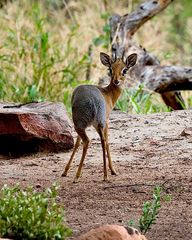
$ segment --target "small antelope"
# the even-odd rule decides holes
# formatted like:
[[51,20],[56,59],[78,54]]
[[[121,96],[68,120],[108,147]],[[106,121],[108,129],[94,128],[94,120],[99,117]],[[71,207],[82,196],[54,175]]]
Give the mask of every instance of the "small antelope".
[[95,85],[81,85],[76,88],[73,93],[72,98],[72,116],[74,124],[75,129],[78,135],[72,154],[66,166],[62,176],[67,176],[67,173],[71,165],[74,156],[80,144],[81,138],[83,142],[83,151],[79,166],[75,177],[73,182],[77,182],[80,176],[84,160],[87,152],[88,146],[90,141],[85,131],[88,126],[94,126],[100,137],[103,152],[104,174],[104,181],[108,180],[107,170],[106,155],[106,151],[108,159],[109,165],[112,175],[116,175],[116,172],[113,167],[110,152],[108,140],[108,126],[109,116],[114,106],[122,91],[122,86],[125,80],[128,69],[136,64],[137,54],[133,53],[127,57],[125,62],[119,58],[111,59],[109,55],[101,52],[100,55],[100,59],[102,64],[108,67],[110,75],[111,80],[108,86],[104,87],[103,88]]

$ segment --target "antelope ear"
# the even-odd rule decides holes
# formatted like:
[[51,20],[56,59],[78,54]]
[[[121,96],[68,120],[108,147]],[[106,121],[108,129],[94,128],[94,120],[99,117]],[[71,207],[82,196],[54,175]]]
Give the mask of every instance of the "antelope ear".
[[138,54],[134,53],[130,55],[129,55],[126,60],[125,65],[126,63],[127,68],[133,67],[136,63],[137,59],[137,55]]
[[102,64],[108,67],[111,67],[111,61],[110,56],[105,53],[101,52],[100,55],[100,59]]

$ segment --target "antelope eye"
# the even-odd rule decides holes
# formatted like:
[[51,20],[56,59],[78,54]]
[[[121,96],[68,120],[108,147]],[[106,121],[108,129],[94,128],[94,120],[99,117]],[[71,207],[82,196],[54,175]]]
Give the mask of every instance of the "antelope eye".
[[128,70],[129,69],[125,68],[122,70],[122,76],[125,76]]

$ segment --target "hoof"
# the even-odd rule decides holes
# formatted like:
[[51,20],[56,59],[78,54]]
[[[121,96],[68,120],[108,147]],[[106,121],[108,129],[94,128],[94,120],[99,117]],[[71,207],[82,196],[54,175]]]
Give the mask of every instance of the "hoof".
[[115,170],[111,170],[111,175],[117,175],[116,171]]
[[73,181],[73,183],[78,183],[79,179],[79,177],[75,177]]
[[104,176],[103,181],[109,181],[108,178],[108,176]]
[[67,173],[63,172],[61,176],[62,177],[66,177],[67,175]]

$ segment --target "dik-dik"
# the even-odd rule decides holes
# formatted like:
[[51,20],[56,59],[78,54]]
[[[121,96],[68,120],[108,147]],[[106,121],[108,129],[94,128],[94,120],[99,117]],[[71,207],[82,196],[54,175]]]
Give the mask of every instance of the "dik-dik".
[[104,53],[100,53],[100,59],[102,64],[108,67],[111,79],[109,85],[103,88],[95,85],[81,85],[76,88],[73,93],[72,98],[72,116],[74,124],[75,129],[78,135],[71,157],[68,162],[62,175],[63,176],[67,176],[67,173],[71,165],[74,156],[80,144],[81,139],[83,142],[83,151],[78,169],[75,177],[73,182],[77,182],[80,176],[84,160],[87,152],[88,146],[90,141],[86,133],[86,128],[92,125],[96,130],[99,134],[102,146],[103,155],[104,173],[104,181],[108,179],[107,171],[106,152],[108,159],[109,166],[112,175],[116,175],[116,172],[113,166],[111,158],[109,145],[108,140],[108,129],[109,115],[112,110],[122,91],[122,86],[125,80],[127,71],[136,64],[137,54],[134,53],[128,56],[124,62],[121,58],[111,59],[108,55]]

